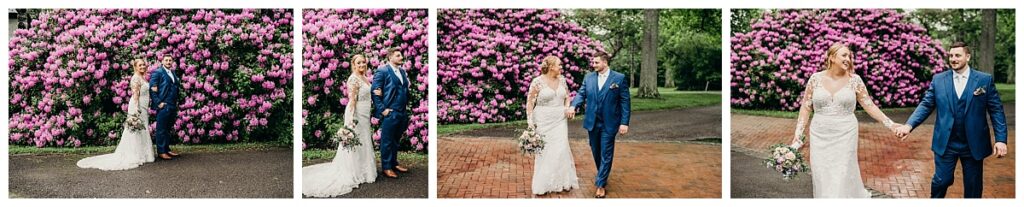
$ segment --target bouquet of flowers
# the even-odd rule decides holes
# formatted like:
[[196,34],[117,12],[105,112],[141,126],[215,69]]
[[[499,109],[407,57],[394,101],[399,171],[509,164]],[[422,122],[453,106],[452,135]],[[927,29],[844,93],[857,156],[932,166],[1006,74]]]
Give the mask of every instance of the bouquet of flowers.
[[339,144],[340,148],[346,150],[350,150],[357,146],[363,145],[357,137],[357,133],[354,130],[354,126],[359,122],[354,120],[354,123],[350,125],[348,124],[343,125],[341,129],[331,136],[332,141]]
[[543,149],[545,145],[544,136],[537,133],[535,127],[531,126],[524,130],[518,138],[519,143],[521,152],[528,155],[535,155],[540,154]]
[[142,131],[146,129],[147,128],[147,124],[143,122],[138,113],[130,113],[126,119],[124,123],[124,127],[127,129],[134,131]]
[[[770,156],[764,160],[766,167],[770,169],[773,169],[782,174],[784,180],[789,180],[795,178],[799,173],[808,171],[809,169],[802,155],[797,148],[786,144],[778,143],[780,144],[775,144],[769,147],[769,152]],[[801,143],[804,138],[801,135]]]

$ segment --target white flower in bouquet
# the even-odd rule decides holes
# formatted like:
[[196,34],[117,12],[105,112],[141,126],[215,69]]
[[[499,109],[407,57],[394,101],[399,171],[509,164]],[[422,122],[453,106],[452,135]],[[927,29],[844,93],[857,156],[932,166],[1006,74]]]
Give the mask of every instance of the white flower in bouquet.
[[524,154],[533,155],[540,154],[544,147],[545,143],[544,136],[537,133],[534,127],[529,127],[522,132],[518,138],[518,141],[520,145],[520,149]]
[[145,130],[147,126],[146,125],[141,119],[139,114],[133,113],[132,114],[128,114],[128,116],[125,121],[124,124],[127,129],[134,131],[141,131]]
[[[780,143],[779,144],[775,144],[769,147],[769,152],[770,156],[764,160],[765,166],[770,169],[773,169],[782,174],[784,180],[789,180],[794,178],[801,172],[807,172],[809,169],[798,149],[794,148],[791,146]],[[803,140],[803,136],[801,136],[801,141]]]
[[354,130],[354,125],[359,123],[358,121],[354,121],[354,124],[350,125],[347,124],[343,125],[341,129],[331,136],[332,141],[339,144],[340,148],[344,150],[350,150],[357,146],[363,145],[357,137],[357,133]]

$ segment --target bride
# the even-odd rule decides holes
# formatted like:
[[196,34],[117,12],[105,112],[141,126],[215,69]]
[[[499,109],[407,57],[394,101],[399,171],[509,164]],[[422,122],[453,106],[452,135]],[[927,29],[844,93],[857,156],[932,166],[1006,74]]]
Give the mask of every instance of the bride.
[[873,119],[882,123],[894,133],[899,124],[893,123],[873,102],[861,78],[853,72],[853,64],[850,50],[844,44],[835,43],[828,49],[825,61],[825,70],[812,75],[806,85],[792,146],[798,149],[804,144],[800,137],[804,134],[808,119],[812,111],[814,115],[809,124],[810,158],[813,186],[813,194],[815,198],[869,198],[871,194],[864,187],[858,162],[858,122],[854,114],[858,102]]
[[568,140],[567,118],[571,109],[569,105],[568,91],[565,78],[561,76],[561,62],[557,57],[548,56],[543,59],[541,66],[541,75],[532,80],[528,94],[526,110],[530,126],[534,128],[538,134],[542,135],[546,145],[541,152],[536,156],[532,184],[532,193],[538,195],[542,195],[549,192],[568,191],[575,188],[579,188],[578,180],[574,163]]
[[154,151],[148,124],[149,112],[149,90],[144,90],[149,88],[148,82],[143,77],[147,71],[145,62],[141,59],[134,59],[132,63],[134,71],[130,81],[131,95],[127,112],[128,115],[138,115],[139,117],[146,126],[144,130],[133,130],[126,127],[122,130],[121,138],[114,152],[114,153],[85,158],[77,162],[77,166],[81,168],[96,168],[102,170],[122,170],[135,168],[145,163],[154,161]]
[[355,55],[352,59],[352,73],[347,80],[349,100],[344,115],[344,125],[352,126],[361,144],[350,149],[342,149],[340,145],[332,162],[309,166],[302,169],[303,177],[302,193],[307,196],[316,197],[329,197],[342,195],[350,192],[360,184],[374,182],[377,176],[374,157],[374,151],[371,137],[370,122],[371,101],[370,96],[370,84],[366,78],[367,66],[367,58],[362,55]]

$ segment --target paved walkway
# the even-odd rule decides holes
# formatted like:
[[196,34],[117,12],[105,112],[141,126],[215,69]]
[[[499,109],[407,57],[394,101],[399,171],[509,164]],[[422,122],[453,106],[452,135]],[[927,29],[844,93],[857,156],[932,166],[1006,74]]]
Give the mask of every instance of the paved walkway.
[[[429,173],[427,163],[425,161],[418,161],[399,159],[400,163],[411,171],[407,173],[400,173],[398,179],[384,177],[382,172],[378,168],[378,176],[374,183],[368,183],[360,184],[358,188],[347,194],[333,198],[428,198],[429,186]],[[321,160],[314,160],[303,164],[307,166],[331,161],[331,159],[323,159]],[[315,198],[303,196],[307,199],[315,199]],[[376,166],[380,166],[378,159]]]
[[[876,190],[885,195],[900,198],[928,198],[930,193],[930,183],[934,168],[933,154],[930,149],[933,126],[929,123],[919,126],[907,141],[900,141],[879,123],[867,122],[860,122],[859,162],[866,187]],[[731,119],[732,136],[731,141],[733,151],[746,152],[741,154],[757,157],[764,157],[766,148],[772,144],[790,141],[796,120],[790,119],[732,114]],[[985,188],[983,194],[984,198],[1011,198],[1015,196],[1014,178],[1015,160],[1015,131],[1012,124],[1009,131],[1009,146],[1010,152],[1007,157],[999,158],[990,157],[986,159],[984,173]],[[771,197],[772,192],[759,192],[777,190],[760,186],[755,183],[745,183],[740,181],[757,179],[736,176],[760,176],[754,173],[743,173],[755,168],[764,168],[760,163],[756,165],[742,164],[745,162],[733,162],[731,166],[732,177],[731,189],[735,192],[745,192],[738,195],[733,192],[734,197]],[[947,197],[962,197],[963,192],[961,175],[958,167],[955,184],[950,187]],[[802,150],[806,157],[810,155],[806,146]],[[787,197],[809,197],[802,194]],[[809,187],[809,185],[795,185],[795,187]],[[780,177],[762,178],[763,179],[781,179]],[[800,178],[809,180],[810,176]]]
[[[608,198],[721,198],[721,145],[692,142],[654,142],[620,141],[616,145],[615,160],[608,187]],[[511,137],[478,137],[451,136],[439,138],[438,146],[438,198],[533,198],[531,189],[533,158],[522,154],[518,150],[518,146]],[[584,139],[570,139],[570,146],[573,152],[581,188],[563,193],[550,193],[540,198],[592,198],[595,190],[593,183],[596,169],[589,149],[589,145]]]
[[103,171],[95,169],[83,169],[76,166],[77,161],[85,157],[96,155],[11,155],[10,160],[10,178],[9,182],[11,198],[26,198],[292,198],[293,180],[292,149],[276,149],[263,151],[202,152],[192,153],[186,152],[180,157],[171,161],[159,161],[142,165],[138,168],[120,171]]

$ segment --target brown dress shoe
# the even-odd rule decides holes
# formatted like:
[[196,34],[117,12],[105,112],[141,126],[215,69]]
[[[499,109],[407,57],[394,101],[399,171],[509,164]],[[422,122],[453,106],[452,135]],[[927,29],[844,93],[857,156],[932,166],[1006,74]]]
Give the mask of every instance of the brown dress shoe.
[[383,172],[385,177],[390,178],[398,178],[397,172],[396,174],[393,170],[384,170]]
[[172,160],[172,157],[170,155],[166,154],[159,154],[159,158],[163,160]]
[[409,170],[407,168],[400,166],[395,166],[394,169],[399,172],[404,173],[408,172]]
[[597,188],[597,192],[595,194],[595,198],[605,198],[607,196],[605,188],[601,187],[602,188]]

